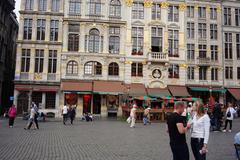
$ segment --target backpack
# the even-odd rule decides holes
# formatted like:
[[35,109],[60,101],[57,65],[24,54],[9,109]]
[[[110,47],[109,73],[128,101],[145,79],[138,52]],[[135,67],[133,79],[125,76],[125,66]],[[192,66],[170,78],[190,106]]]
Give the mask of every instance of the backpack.
[[231,113],[229,108],[229,111],[227,113],[227,118],[230,118],[231,117]]

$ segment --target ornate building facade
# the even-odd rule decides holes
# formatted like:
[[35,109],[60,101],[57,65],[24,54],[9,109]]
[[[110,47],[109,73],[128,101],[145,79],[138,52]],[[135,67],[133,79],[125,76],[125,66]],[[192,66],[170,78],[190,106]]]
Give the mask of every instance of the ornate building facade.
[[[15,101],[19,113],[26,112],[33,100],[47,113],[52,113],[56,116],[61,116],[61,109],[64,104],[69,104],[77,107],[77,114],[80,115],[85,112],[89,112],[103,116],[121,115],[121,107],[124,100],[125,94],[133,96],[140,95],[169,95],[169,90],[172,96],[185,97],[192,95],[208,100],[209,96],[213,96],[223,102],[227,86],[225,78],[225,61],[223,43],[223,35],[224,4],[219,1],[191,1],[186,0],[170,1],[158,0],[154,1],[150,0],[135,1],[131,0],[90,0],[86,1],[74,0],[22,0],[21,7],[20,26],[18,42],[15,84]],[[234,84],[234,88],[240,85]]]

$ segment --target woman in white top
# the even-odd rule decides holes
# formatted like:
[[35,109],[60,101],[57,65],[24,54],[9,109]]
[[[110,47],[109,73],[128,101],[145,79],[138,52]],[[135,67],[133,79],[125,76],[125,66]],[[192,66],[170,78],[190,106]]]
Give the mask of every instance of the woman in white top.
[[206,113],[205,115],[205,110],[204,105],[200,102],[198,103],[196,103],[196,113],[193,117],[192,122],[192,128],[191,141],[191,145],[195,160],[206,160],[207,146],[208,141],[209,137],[210,129],[210,119],[208,115]]
[[136,115],[137,105],[134,103],[130,113],[131,120],[131,124],[130,127],[133,128],[135,127],[136,117]]
[[226,116],[225,125],[223,132],[227,132],[226,131],[228,124],[229,123],[230,123],[230,127],[229,132],[231,132],[232,128],[232,122],[234,118],[234,114],[236,113],[235,109],[233,107],[232,103],[228,103],[228,108],[227,108],[225,116]]

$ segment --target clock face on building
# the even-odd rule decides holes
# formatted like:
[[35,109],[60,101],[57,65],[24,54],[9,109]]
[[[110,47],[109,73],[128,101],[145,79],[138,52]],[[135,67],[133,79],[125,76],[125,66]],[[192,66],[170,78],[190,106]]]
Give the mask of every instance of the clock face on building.
[[161,70],[159,69],[154,69],[152,72],[152,77],[156,79],[160,79],[162,75]]

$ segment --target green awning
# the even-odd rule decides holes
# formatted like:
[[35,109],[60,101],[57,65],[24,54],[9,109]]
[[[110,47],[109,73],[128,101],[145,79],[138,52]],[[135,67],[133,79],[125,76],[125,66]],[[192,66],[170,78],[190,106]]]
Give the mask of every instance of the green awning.
[[[197,91],[210,92],[210,88],[206,87],[191,87],[189,88],[193,91]],[[212,92],[216,92],[225,93],[227,90],[223,88],[212,88],[211,90]]]

